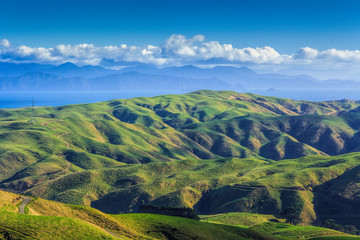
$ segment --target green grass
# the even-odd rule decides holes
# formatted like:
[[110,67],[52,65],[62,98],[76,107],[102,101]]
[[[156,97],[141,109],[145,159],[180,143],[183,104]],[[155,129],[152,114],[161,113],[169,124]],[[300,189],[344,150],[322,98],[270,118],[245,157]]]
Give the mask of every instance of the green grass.
[[[213,214],[234,211],[244,211],[271,215],[278,214],[287,207],[294,206],[303,223],[308,224],[315,220],[314,196],[313,189],[340,176],[360,164],[359,146],[360,114],[346,113],[360,105],[356,103],[292,101],[293,100],[224,91],[199,91],[188,94],[159,96],[150,98],[137,98],[89,104],[81,104],[57,107],[36,107],[37,124],[30,124],[31,108],[3,109],[0,116],[0,188],[7,189],[62,202],[95,207],[109,213],[116,213],[137,211],[139,206],[144,203],[177,207],[191,207],[205,214]],[[349,184],[349,190],[353,186],[347,176],[341,186]],[[353,201],[354,197],[347,194],[348,190],[344,189],[348,201]],[[336,188],[336,192],[342,193],[340,188]]]
[[[270,162],[253,158],[241,159],[233,158],[214,160],[201,160],[197,159],[160,163],[151,163],[143,165],[132,165],[93,170],[83,170],[65,175],[58,172],[59,177],[36,186],[29,190],[29,194],[69,203],[88,205],[102,196],[108,195],[94,206],[104,211],[111,212],[125,212],[131,207],[141,203],[134,200],[120,202],[116,200],[131,196],[135,199],[141,193],[156,204],[163,203],[175,207],[194,207],[205,191],[211,190],[215,194],[222,191],[222,195],[229,196],[233,193],[235,198],[211,200],[212,204],[217,207],[211,211],[215,212],[219,209],[233,209],[237,211],[243,211],[251,204],[250,211],[256,212],[261,203],[255,200],[263,193],[266,201],[274,201],[279,210],[270,214],[280,213],[281,205],[285,206],[285,201],[291,203],[299,202],[298,208],[305,211],[302,216],[305,222],[310,222],[314,218],[311,206],[312,198],[311,188],[336,177],[340,175],[350,168],[359,164],[359,154],[351,154],[339,157],[316,157]],[[222,186],[234,186],[238,184],[268,186],[261,193],[255,189],[250,191],[251,198],[236,194],[236,188],[228,187],[223,190]],[[304,191],[286,191],[285,187],[297,187],[307,187]],[[226,206],[233,201],[238,201],[237,205]],[[205,203],[197,206],[209,208],[209,204]],[[189,193],[188,188],[193,189],[194,194]],[[282,199],[281,195],[288,196]]]
[[92,225],[80,220],[71,218],[64,218],[44,216],[33,216],[25,215],[3,211],[0,211],[0,228],[3,230],[9,230],[10,234],[16,234],[29,239],[115,239],[111,235]]
[[258,214],[250,213],[231,212],[227,213],[211,215],[200,215],[201,221],[205,222],[223,224],[237,226],[244,226],[249,227],[262,223],[272,221],[277,221],[282,222],[286,221],[283,219],[279,219],[272,215]]
[[360,237],[356,237],[340,236],[336,236],[334,237],[321,237],[311,238],[311,240],[356,240],[360,239]]
[[87,207],[65,204],[36,198],[27,205],[29,211],[25,214],[14,213],[4,210],[10,205],[14,205],[12,199],[20,197],[18,195],[0,191],[4,203],[6,202],[0,210],[0,239],[4,238],[19,239],[116,239],[104,230],[104,228],[126,239],[210,239],[248,239],[275,239],[271,237],[248,229],[216,224],[205,223],[189,219],[169,216],[148,214],[135,214],[109,215],[103,213],[95,209]]
[[124,224],[142,233],[158,239],[201,239],[207,240],[216,239],[274,239],[274,238],[243,228],[216,224],[206,223],[184,218],[152,214],[123,214],[119,215],[112,215]]
[[108,230],[117,234],[127,236],[131,238],[137,238],[142,235],[122,224],[117,221],[113,217],[93,208],[88,207],[69,204],[65,204],[54,201],[50,201],[42,199],[37,199],[28,204],[29,214],[34,215],[52,216],[70,218],[75,218],[95,225]]
[[[285,223],[274,223],[268,222],[262,224],[256,225],[250,228],[256,231],[265,233],[281,239],[297,239],[295,238],[311,239],[319,237],[340,237],[339,239],[343,239],[341,237],[354,237],[344,233],[329,229],[319,227],[309,226],[295,226]],[[318,238],[321,239],[323,238]]]
[[[274,223],[268,221],[281,220],[269,215],[242,213],[232,213],[209,216],[203,216],[204,221],[200,221],[184,218],[153,214],[123,214],[109,215],[93,208],[63,203],[36,198],[27,205],[28,211],[24,214],[8,211],[19,207],[15,199],[19,199],[20,195],[0,191],[0,199],[2,204],[0,208],[0,239],[112,239],[116,238],[104,230],[105,229],[126,239],[202,239],[206,240],[217,239],[255,239],[259,240],[294,239],[299,236],[309,239],[315,237],[331,236],[354,237],[349,235],[328,229],[309,226],[295,226],[283,223]],[[230,226],[232,225],[248,225],[246,226]]]

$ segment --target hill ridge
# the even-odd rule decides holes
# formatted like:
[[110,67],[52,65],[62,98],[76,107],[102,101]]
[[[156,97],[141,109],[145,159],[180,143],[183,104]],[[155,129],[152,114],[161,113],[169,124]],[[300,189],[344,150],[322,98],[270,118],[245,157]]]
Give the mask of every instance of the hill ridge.
[[[317,221],[318,209],[316,200],[322,201],[313,189],[339,177],[359,165],[360,115],[352,110],[359,108],[360,103],[352,101],[308,102],[227,91],[202,90],[181,95],[166,95],[148,98],[121,99],[98,103],[36,108],[37,124],[30,123],[31,108],[1,109],[0,114],[0,172],[0,188],[15,192],[28,194],[58,201],[95,207],[108,213],[137,212],[142,204],[152,204],[156,206],[189,207],[201,212],[207,209],[212,213],[244,210],[247,205],[252,213],[279,214],[288,207],[295,207],[301,222],[307,224]],[[358,201],[355,195],[343,194],[356,187],[356,182],[347,182],[347,188],[333,187],[349,202],[349,211],[359,212],[350,203]],[[250,188],[259,185],[267,186],[264,188]],[[260,207],[265,202],[269,208]],[[237,188],[230,186],[250,186]],[[294,188],[291,192],[287,187]]]

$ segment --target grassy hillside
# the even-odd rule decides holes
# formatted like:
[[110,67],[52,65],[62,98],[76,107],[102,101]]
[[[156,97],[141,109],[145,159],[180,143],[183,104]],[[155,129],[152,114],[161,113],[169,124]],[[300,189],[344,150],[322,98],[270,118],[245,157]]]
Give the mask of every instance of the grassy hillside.
[[[152,214],[131,214],[109,215],[89,207],[68,204],[36,198],[26,205],[26,214],[20,214],[15,211],[19,209],[18,199],[23,198],[19,195],[0,191],[0,200],[2,204],[0,208],[0,239],[183,239],[202,239],[206,240],[217,239],[252,239],[263,240],[292,239],[299,234],[307,239],[311,237],[332,236],[352,236],[324,228],[294,226],[282,223],[272,223],[274,216],[255,214],[245,214],[235,213],[212,216],[204,216],[207,222],[193,220],[184,218]],[[256,220],[251,228],[240,226],[231,226],[236,221],[245,221],[244,217]],[[209,219],[217,219],[217,224],[209,223]]]
[[94,226],[79,220],[70,218],[61,218],[45,216],[33,216],[21,215],[17,213],[1,212],[0,225],[0,231],[3,231],[3,237],[6,239],[7,234],[16,239],[118,239],[106,232],[101,230]]
[[206,222],[213,223],[230,225],[237,226],[244,226],[249,227],[257,225],[262,223],[269,222],[285,222],[285,219],[279,219],[272,215],[258,214],[242,212],[228,212],[230,213],[226,213],[211,215],[201,215],[201,221]]
[[267,234],[263,234],[249,229],[230,226],[217,224],[206,223],[184,218],[161,215],[149,214],[122,214],[114,216],[114,217],[131,227],[142,233],[158,239],[195,239],[192,237],[196,236],[196,239],[212,240],[221,239],[270,239],[276,239]]
[[18,205],[19,205],[21,201],[21,197],[19,195],[12,193],[1,191],[0,192],[0,209],[5,210],[11,212],[18,212]]
[[317,238],[322,239],[322,237],[335,237],[341,239],[347,239],[348,237],[356,239],[360,239],[360,237],[357,237],[349,235],[329,229],[311,226],[294,226],[289,224],[283,223],[274,223],[269,222],[257,225],[249,228],[256,231],[265,233],[271,235],[280,239],[295,239],[299,238],[306,239],[310,239]]
[[[32,215],[19,214],[19,206],[22,200],[20,195],[2,191],[0,191],[0,239],[117,239],[103,229],[91,223],[91,221],[85,221],[80,218],[66,217],[56,217],[52,214],[34,214],[33,210],[26,206],[25,212]],[[38,201],[43,201],[40,199],[35,199],[30,203],[32,204]],[[48,201],[44,206],[50,203],[57,204],[57,203]],[[64,205],[60,203],[57,205],[61,206]]]
[[[37,123],[30,123],[31,108],[0,109],[0,188],[67,203],[91,206],[108,213],[137,212],[142,204],[173,207],[190,207],[202,214],[217,214],[229,212],[245,212],[278,215],[288,208],[293,208],[301,223],[306,224],[329,218],[340,220],[344,213],[339,210],[345,205],[348,213],[352,213],[352,221],[359,222],[360,209],[356,206],[358,187],[357,167],[360,162],[359,148],[360,144],[360,123],[359,102],[351,101],[309,102],[224,91],[198,91],[189,94],[115,100],[106,102],[55,107],[36,107]],[[323,203],[332,198],[330,208],[322,208]]]
[[206,223],[184,218],[175,217],[151,214],[134,214],[108,215],[93,208],[67,204],[35,198],[26,206],[28,214],[24,214],[8,211],[10,204],[12,210],[18,207],[12,199],[22,198],[18,195],[0,191],[0,198],[3,204],[0,208],[0,239],[120,239],[210,239],[247,239],[270,240],[277,239],[270,236],[252,230],[224,225]]

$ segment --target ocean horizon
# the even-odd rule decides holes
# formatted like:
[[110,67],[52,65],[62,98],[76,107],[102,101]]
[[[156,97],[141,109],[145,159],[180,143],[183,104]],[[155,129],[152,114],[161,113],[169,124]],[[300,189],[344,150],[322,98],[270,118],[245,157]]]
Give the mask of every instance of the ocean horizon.
[[[183,94],[187,92],[139,92],[111,91],[35,91],[37,92],[29,91],[9,91],[5,92],[0,92],[0,108],[13,108],[32,107],[32,98],[34,98],[35,106],[49,106],[54,107],[73,104],[83,104],[92,103],[117,99],[126,99],[138,97],[151,97],[169,94]],[[270,91],[253,90],[246,93],[253,93],[266,96],[271,96],[283,98],[288,98],[296,100],[317,101],[326,101],[346,99],[355,100],[360,100],[360,92],[357,90],[351,90],[331,91],[327,90],[321,91],[317,90],[299,91],[292,90],[280,91],[276,90]]]

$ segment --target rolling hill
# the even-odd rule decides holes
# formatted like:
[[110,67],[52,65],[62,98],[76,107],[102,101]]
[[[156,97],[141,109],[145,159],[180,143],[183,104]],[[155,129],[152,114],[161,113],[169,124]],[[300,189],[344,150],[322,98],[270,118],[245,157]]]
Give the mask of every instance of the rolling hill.
[[225,224],[218,220],[215,224],[208,220],[215,218],[211,215],[204,221],[198,221],[190,219],[170,216],[151,214],[127,214],[109,215],[89,207],[61,203],[38,198],[28,197],[30,201],[25,207],[25,214],[18,213],[20,203],[24,200],[24,196],[7,192],[0,191],[0,239],[185,239],[202,239],[206,240],[217,239],[247,239],[262,240],[293,239],[301,233],[302,238],[309,239],[316,237],[337,236],[348,238],[359,239],[354,236],[329,229],[316,227],[304,227],[281,223],[270,222],[269,219],[276,220],[275,216],[261,215],[231,215],[232,221],[244,221],[248,217],[261,220],[249,226],[233,226],[232,222],[225,221]]
[[[359,110],[360,102],[347,100],[323,102],[300,101],[225,91],[211,91],[204,90],[181,95],[169,95],[147,98],[122,99],[99,103],[36,108],[37,123],[30,123],[31,108],[0,109],[0,188],[10,191],[62,202],[93,207],[110,214],[139,212],[142,205],[147,204],[159,207],[179,208],[184,207],[192,208],[200,214],[219,214],[231,212],[246,212],[279,216],[289,208],[294,209],[297,222],[303,224],[315,224],[331,218],[342,224],[360,225],[360,210],[358,206],[358,176],[360,160],[359,146],[360,115]],[[323,207],[326,201],[330,207]]]
[[184,218],[158,215],[152,214],[133,214],[109,215],[92,208],[74,205],[64,204],[58,202],[45,200],[37,198],[33,198],[31,202],[25,206],[27,214],[21,214],[17,213],[22,196],[2,191],[0,191],[0,239],[195,239],[217,239],[221,236],[222,239],[246,239],[269,240],[278,239],[250,229],[218,224],[207,223]]

